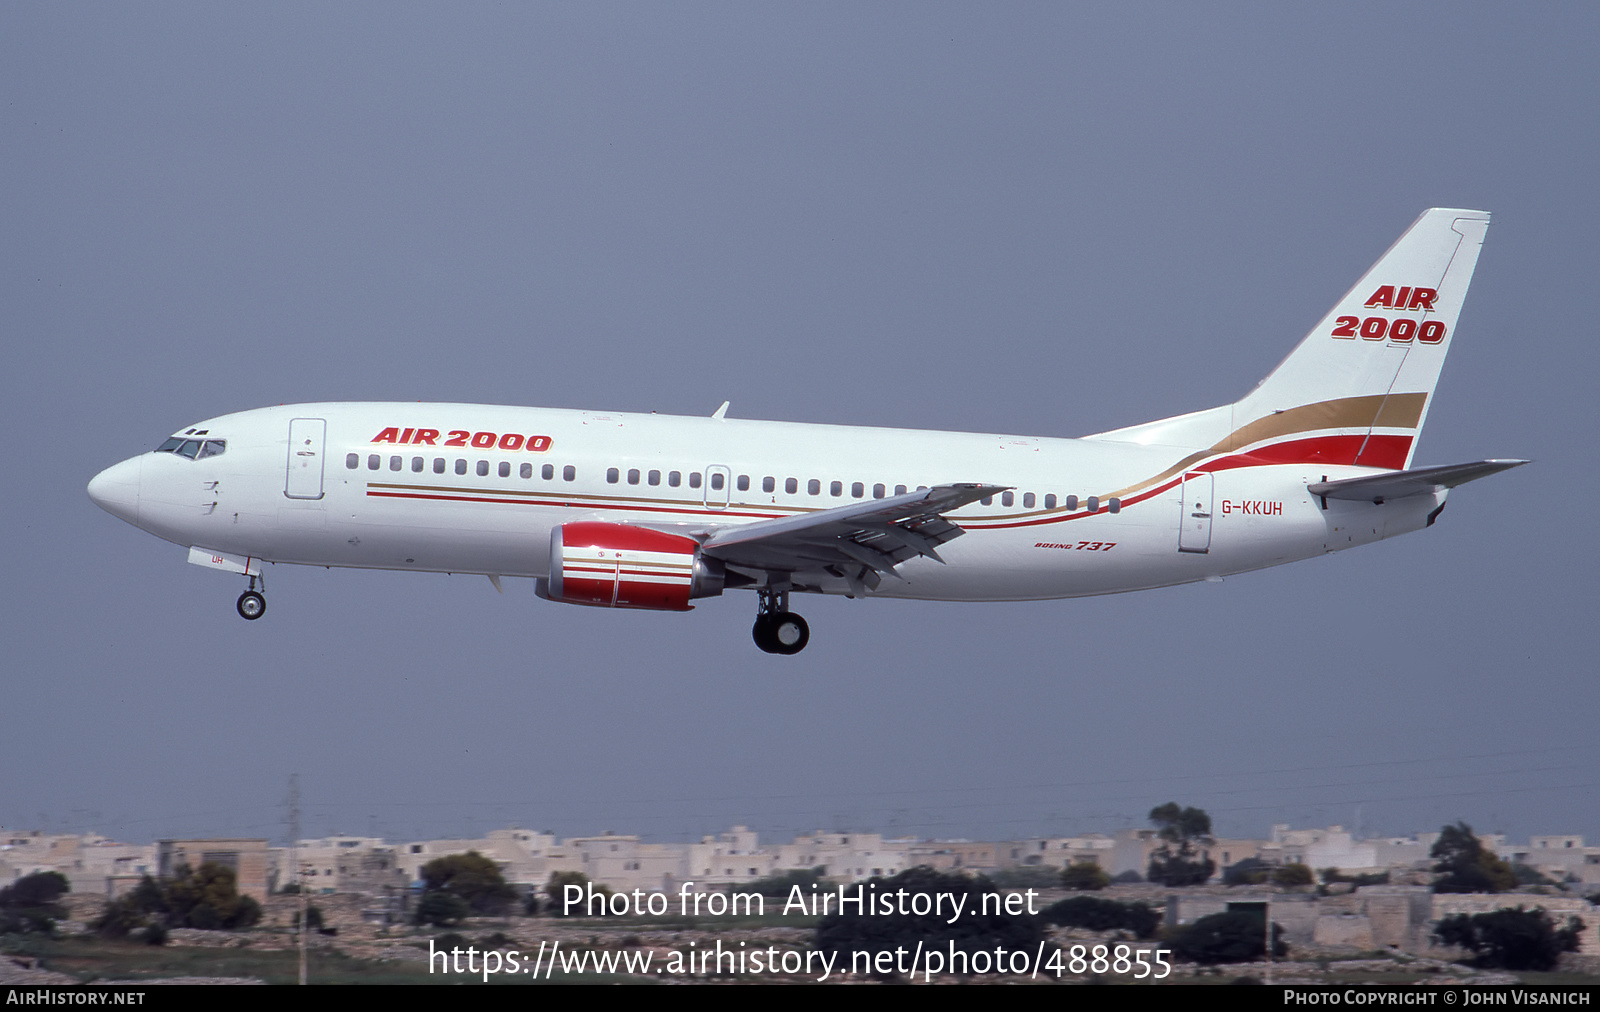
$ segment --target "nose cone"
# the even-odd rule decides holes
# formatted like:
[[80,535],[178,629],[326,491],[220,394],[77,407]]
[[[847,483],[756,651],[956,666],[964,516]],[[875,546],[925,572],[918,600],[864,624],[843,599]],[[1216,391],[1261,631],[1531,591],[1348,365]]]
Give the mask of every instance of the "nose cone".
[[139,500],[142,458],[135,457],[116,464],[95,476],[89,484],[87,490],[90,497],[96,504],[113,515],[131,524],[138,524]]

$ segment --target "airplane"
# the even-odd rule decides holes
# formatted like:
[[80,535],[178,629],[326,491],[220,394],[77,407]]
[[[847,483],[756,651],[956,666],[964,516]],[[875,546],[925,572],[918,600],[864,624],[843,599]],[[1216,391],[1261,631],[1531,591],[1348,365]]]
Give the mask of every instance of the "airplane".
[[1235,403],[1075,439],[743,420],[727,417],[727,402],[708,417],[441,403],[316,403],[260,408],[201,421],[99,474],[87,486],[93,502],[127,522],[187,549],[190,562],[248,578],[235,607],[245,620],[263,617],[266,563],[485,575],[500,590],[502,577],[533,578],[537,595],[551,601],[608,608],[688,611],[694,601],[741,589],[757,594],[753,641],[765,653],[795,655],[810,642],[809,625],[789,608],[792,592],[960,601],[1040,600],[1117,593],[1220,578],[1365,544],[1433,525],[1453,487],[1528,462],[1506,458],[1413,469],[1413,455],[1488,226],[1486,211],[1435,208],[1424,212],[1266,379]]

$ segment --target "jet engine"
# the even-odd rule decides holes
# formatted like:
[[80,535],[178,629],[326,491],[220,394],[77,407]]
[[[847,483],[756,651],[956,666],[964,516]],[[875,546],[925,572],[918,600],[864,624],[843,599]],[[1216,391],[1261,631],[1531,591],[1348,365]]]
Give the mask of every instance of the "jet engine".
[[567,603],[604,607],[685,611],[691,609],[690,599],[721,595],[726,578],[723,563],[700,555],[700,543],[692,538],[629,525],[599,522],[578,522],[561,525],[552,530],[549,577],[538,584],[541,596]]

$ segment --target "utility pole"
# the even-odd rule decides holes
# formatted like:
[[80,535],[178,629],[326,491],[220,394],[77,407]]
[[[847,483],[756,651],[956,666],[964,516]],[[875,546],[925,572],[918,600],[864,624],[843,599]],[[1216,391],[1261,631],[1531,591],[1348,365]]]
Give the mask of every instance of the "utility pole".
[[298,930],[299,938],[298,981],[301,986],[308,984],[307,963],[308,904],[305,879],[298,857],[298,841],[301,836],[300,798],[297,773],[291,773],[289,780],[288,812],[290,827],[290,864],[296,885],[300,908]]

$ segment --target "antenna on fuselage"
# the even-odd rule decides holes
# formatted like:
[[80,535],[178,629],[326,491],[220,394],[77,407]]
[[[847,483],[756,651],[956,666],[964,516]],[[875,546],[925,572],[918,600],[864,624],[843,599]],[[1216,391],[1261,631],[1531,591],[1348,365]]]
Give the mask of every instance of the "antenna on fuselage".
[[726,400],[711,414],[711,418],[719,420],[724,418],[731,402]]

